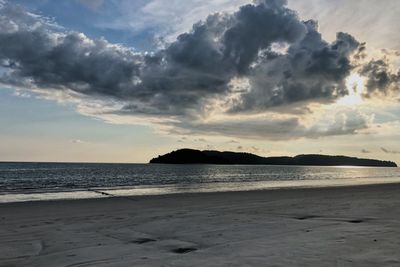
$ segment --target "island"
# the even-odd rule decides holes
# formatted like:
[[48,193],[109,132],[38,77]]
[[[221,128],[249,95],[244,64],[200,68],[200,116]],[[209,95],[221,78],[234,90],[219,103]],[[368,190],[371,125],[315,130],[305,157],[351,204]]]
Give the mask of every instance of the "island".
[[337,156],[314,154],[304,154],[291,157],[287,156],[271,157],[263,157],[249,153],[225,151],[223,152],[211,150],[206,150],[202,151],[193,149],[180,149],[157,157],[150,160],[150,163],[175,164],[232,164],[255,165],[295,165],[318,166],[358,166],[381,167],[398,167],[395,162],[344,156]]

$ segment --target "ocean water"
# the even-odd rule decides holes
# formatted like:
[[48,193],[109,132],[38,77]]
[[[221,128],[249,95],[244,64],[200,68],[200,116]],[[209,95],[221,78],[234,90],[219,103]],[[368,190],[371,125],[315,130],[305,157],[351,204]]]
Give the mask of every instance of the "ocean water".
[[26,201],[37,200],[103,197],[138,195],[167,194],[174,193],[199,192],[232,191],[294,187],[337,186],[345,185],[383,183],[400,182],[400,168],[350,167],[279,166],[253,165],[175,165],[153,164],[110,164],[88,163],[0,163],[0,202]]

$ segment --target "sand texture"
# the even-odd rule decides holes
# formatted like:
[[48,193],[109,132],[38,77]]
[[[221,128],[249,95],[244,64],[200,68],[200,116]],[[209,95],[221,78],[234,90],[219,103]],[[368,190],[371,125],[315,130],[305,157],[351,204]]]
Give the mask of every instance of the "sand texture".
[[400,266],[400,184],[351,187],[310,189],[295,189],[218,193],[211,193],[99,199],[0,204],[0,266],[192,266]]

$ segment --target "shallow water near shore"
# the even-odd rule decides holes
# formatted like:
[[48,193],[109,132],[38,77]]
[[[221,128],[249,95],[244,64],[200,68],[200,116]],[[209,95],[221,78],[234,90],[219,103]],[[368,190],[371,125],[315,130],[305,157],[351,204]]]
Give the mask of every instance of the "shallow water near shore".
[[94,198],[118,196],[167,194],[176,193],[209,192],[238,191],[284,188],[337,186],[400,182],[400,168],[351,167],[284,166],[250,165],[174,165],[152,164],[111,164],[89,163],[0,163],[0,202],[8,202],[40,200]]

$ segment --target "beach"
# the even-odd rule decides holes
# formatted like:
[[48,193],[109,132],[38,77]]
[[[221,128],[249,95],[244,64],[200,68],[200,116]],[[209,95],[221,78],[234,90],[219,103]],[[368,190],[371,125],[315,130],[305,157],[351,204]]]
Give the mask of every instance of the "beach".
[[342,187],[264,190],[235,192],[202,193],[120,197],[97,199],[45,201],[0,204],[0,266],[286,266],[400,266],[400,184],[383,184]]

